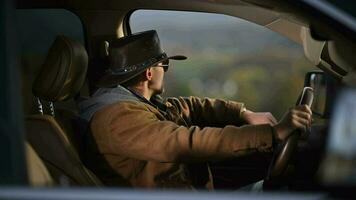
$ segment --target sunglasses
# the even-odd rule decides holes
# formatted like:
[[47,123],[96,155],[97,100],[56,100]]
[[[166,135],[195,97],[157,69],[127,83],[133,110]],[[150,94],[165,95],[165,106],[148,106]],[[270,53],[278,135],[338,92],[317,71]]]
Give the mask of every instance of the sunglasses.
[[167,72],[169,67],[169,63],[167,62],[164,63],[155,65],[157,66],[155,67],[163,67],[165,73],[166,72]]

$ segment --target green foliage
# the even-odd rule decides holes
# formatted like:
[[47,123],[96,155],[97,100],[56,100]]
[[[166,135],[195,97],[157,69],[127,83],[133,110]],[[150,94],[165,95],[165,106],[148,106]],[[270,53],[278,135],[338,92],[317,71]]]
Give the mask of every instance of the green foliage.
[[[284,48],[286,49],[270,50],[267,52],[259,52],[258,57],[251,54],[235,57],[217,53],[211,54],[196,54],[188,62],[173,63],[166,77],[167,85],[167,96],[187,96],[192,95],[204,97],[221,98],[244,102],[249,109],[256,111],[266,111],[271,112],[278,118],[290,107],[294,105],[297,98],[303,87],[305,73],[313,69],[310,64],[304,57],[301,51],[297,52],[293,49]],[[299,56],[290,56],[291,52]]]

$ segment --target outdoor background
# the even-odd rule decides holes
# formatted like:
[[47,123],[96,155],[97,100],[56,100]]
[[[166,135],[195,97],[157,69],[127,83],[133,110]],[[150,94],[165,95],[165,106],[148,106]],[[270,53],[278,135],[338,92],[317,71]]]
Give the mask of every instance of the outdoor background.
[[238,18],[224,15],[175,11],[137,10],[130,18],[130,25],[133,33],[153,29],[157,30],[163,47],[169,55],[182,54],[189,58],[185,61],[172,61],[171,66],[165,78],[166,86],[165,96],[188,96],[192,95],[202,97],[221,98],[244,102],[248,109],[255,111],[269,111],[279,119],[289,107],[294,105],[303,86],[305,72],[315,69],[305,57],[301,46],[279,34],[263,27]]

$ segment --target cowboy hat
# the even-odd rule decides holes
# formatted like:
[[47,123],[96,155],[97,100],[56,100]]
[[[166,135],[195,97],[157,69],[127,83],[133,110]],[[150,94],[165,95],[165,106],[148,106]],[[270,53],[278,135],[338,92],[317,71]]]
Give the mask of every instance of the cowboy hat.
[[100,87],[110,87],[118,85],[127,81],[135,77],[145,71],[149,67],[153,66],[161,62],[169,61],[170,59],[175,60],[184,60],[188,58],[181,55],[169,56],[162,50],[158,36],[155,30],[146,31],[138,33],[127,36],[111,41],[107,46],[107,54],[108,68],[104,74],[99,80],[96,85]]

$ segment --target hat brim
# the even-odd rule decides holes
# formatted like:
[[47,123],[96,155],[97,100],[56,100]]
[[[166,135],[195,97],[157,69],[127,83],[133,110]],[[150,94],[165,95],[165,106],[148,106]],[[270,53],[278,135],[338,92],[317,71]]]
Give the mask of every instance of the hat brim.
[[135,77],[145,71],[146,69],[159,63],[162,62],[169,60],[186,60],[187,58],[186,56],[180,55],[174,55],[176,56],[172,56],[161,59],[156,62],[146,66],[144,66],[134,71],[126,73],[126,74],[115,75],[107,72],[107,73],[102,76],[96,83],[95,85],[98,87],[113,87],[123,83]]

